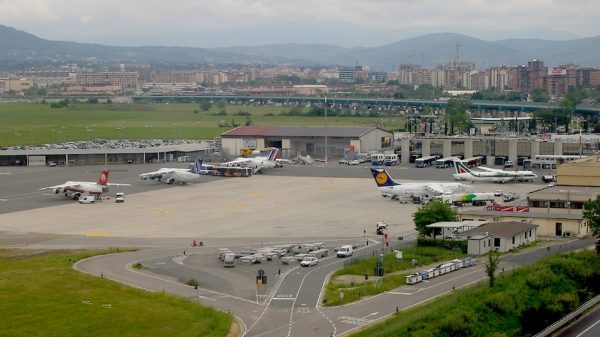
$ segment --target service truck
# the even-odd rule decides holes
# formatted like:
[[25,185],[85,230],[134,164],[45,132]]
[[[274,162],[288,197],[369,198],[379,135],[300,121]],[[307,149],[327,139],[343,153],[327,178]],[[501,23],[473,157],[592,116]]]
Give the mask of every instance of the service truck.
[[471,204],[474,206],[485,206],[488,201],[494,201],[494,193],[490,192],[475,192],[471,193],[467,193],[445,194],[434,197],[451,204],[457,206],[461,206],[465,204]]

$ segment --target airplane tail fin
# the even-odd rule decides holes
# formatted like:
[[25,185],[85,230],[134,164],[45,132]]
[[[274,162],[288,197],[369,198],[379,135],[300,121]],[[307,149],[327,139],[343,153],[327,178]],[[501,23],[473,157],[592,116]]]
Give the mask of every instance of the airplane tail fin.
[[202,166],[203,160],[204,159],[197,159],[191,169],[190,172],[195,174],[199,174],[200,171]]
[[455,173],[457,174],[468,173],[472,172],[470,170],[463,162],[456,160],[455,162],[454,160]]
[[382,169],[373,169],[372,167],[371,172],[372,174],[378,187],[389,186],[393,186],[400,185],[400,184],[394,181],[389,175],[386,170]]
[[277,157],[279,150],[278,148],[274,148],[271,152],[271,153],[268,159],[271,161],[275,161]]
[[100,177],[97,183],[97,184],[102,185],[107,185],[108,181],[109,171],[107,170],[103,170],[100,175]]

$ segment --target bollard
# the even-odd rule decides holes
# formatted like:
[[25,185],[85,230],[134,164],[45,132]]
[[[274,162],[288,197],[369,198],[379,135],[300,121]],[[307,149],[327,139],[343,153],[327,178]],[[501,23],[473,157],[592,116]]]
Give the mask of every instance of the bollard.
[[366,240],[366,246],[370,245],[369,244],[369,240]]
[[400,312],[399,311],[399,307],[397,305],[396,307],[396,313]]
[[183,255],[185,256],[186,255],[186,251],[184,249],[183,251]]

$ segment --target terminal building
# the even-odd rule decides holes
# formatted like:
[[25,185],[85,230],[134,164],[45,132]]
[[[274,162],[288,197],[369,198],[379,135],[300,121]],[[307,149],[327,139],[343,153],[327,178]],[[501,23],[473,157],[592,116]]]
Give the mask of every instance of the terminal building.
[[53,161],[56,165],[63,166],[87,165],[134,164],[140,164],[179,161],[192,161],[196,159],[209,157],[214,150],[213,144],[203,141],[196,143],[139,148],[131,147],[114,149],[110,148],[64,149],[41,149],[19,150],[4,150],[0,151],[0,166],[44,166]]
[[393,152],[393,134],[380,128],[372,127],[275,127],[241,126],[221,134],[221,147],[224,155],[233,156],[238,156],[242,149],[259,149],[269,147],[281,148],[282,158],[290,158],[300,155],[308,155],[319,158],[325,158],[325,143],[327,143],[327,157],[343,157],[347,151],[358,152]]
[[474,209],[461,211],[459,215],[461,220],[475,220],[501,222],[518,222],[531,223],[537,225],[537,235],[556,237],[582,237],[590,234],[589,229],[583,218],[584,203],[592,201],[600,196],[600,158],[597,154],[571,162],[558,165],[557,172],[557,186],[548,186],[532,192],[527,195],[527,205],[519,206],[488,206],[482,209]]

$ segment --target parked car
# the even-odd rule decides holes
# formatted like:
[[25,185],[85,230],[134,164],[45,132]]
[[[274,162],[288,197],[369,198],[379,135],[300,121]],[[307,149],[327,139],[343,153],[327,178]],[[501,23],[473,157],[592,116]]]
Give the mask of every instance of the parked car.
[[514,166],[513,162],[511,161],[506,161],[504,164],[504,168],[513,168]]
[[84,196],[80,198],[79,198],[78,202],[81,204],[93,204],[95,201],[95,197],[90,195],[86,196]]
[[348,163],[348,165],[359,165],[360,163],[361,162],[357,159],[353,159],[355,160],[350,160]]
[[341,159],[337,162],[340,164],[348,164],[349,162],[349,161],[345,159]]
[[48,167],[56,167],[57,163],[56,165],[56,162],[52,161],[48,161]]
[[301,261],[300,265],[304,267],[308,267],[313,266],[318,264],[318,259],[315,257],[307,256]]
[[124,203],[125,201],[125,197],[124,193],[120,192],[118,193],[116,193],[115,198],[115,202],[118,203]]
[[546,174],[548,175],[543,175],[541,179],[545,183],[555,182],[556,181],[556,177],[555,176],[551,174]]

